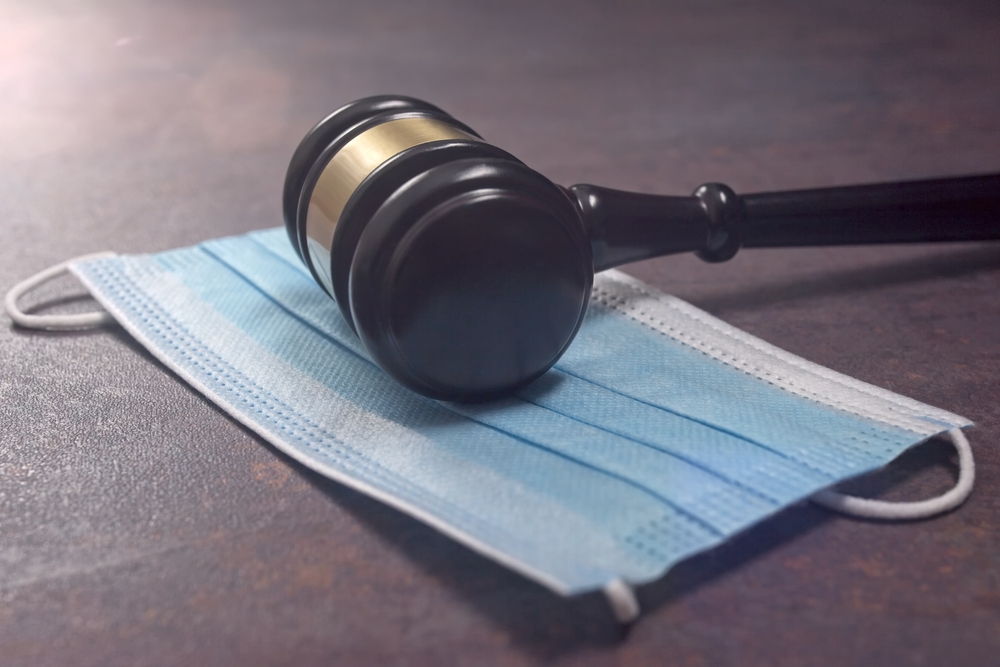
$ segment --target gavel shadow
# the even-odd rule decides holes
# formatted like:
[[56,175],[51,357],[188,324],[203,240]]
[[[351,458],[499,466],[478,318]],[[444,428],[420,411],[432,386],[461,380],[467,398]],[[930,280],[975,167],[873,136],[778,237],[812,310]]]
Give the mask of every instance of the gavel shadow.
[[700,308],[718,314],[735,311],[747,311],[797,299],[833,296],[872,289],[966,275],[1000,266],[1000,243],[976,247],[959,249],[942,247],[940,253],[916,258],[912,258],[859,269],[832,271],[805,279],[781,280],[762,285],[741,286],[718,294],[692,300]]

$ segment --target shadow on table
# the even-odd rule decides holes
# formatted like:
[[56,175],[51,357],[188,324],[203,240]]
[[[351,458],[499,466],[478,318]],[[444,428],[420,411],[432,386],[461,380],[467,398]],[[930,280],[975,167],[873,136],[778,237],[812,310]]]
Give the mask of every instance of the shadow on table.
[[[595,592],[565,599],[479,555],[412,518],[290,462],[306,479],[378,536],[479,613],[508,634],[511,644],[544,660],[590,648],[615,645],[627,637],[628,629],[616,624],[603,594]],[[719,547],[682,561],[661,578],[636,590],[645,616],[653,614],[727,575],[804,536],[833,519],[832,512],[805,502],[792,507],[738,535]],[[940,492],[953,483],[958,471],[952,460],[953,449],[944,439],[936,439],[905,452],[891,467],[841,485],[841,490],[867,496],[920,498]]]
[[[512,644],[545,660],[590,647],[616,645],[627,636],[629,630],[616,622],[602,593],[597,592],[564,598],[476,553],[406,515],[300,468],[301,473],[342,508],[416,565],[508,635]],[[684,561],[659,580],[640,589],[638,593],[645,615],[669,604],[730,571],[741,567],[784,543],[798,538],[829,520],[828,512],[809,506],[796,506],[749,530],[722,546]]]
[[1000,243],[959,250],[942,248],[941,254],[909,259],[860,269],[835,271],[809,278],[777,281],[769,284],[738,287],[720,294],[691,300],[700,308],[717,315],[729,312],[751,310],[793,300],[831,296],[891,286],[966,275],[989,269],[1000,268]]

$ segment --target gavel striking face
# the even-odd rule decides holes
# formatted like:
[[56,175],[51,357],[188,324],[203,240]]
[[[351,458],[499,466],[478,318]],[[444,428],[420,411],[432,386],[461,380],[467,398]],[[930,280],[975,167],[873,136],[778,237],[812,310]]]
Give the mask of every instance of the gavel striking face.
[[[701,186],[689,198],[643,195],[584,185],[561,188],[504,151],[483,141],[474,131],[429,103],[401,96],[376,96],[346,105],[323,120],[308,133],[291,160],[284,187],[283,212],[293,246],[319,284],[334,300],[377,364],[408,388],[432,398],[470,401],[499,397],[531,382],[552,366],[571,343],[585,315],[595,271],[663,254],[694,251],[709,262],[730,259],[740,247],[988,239],[1000,238],[1000,175],[740,196],[720,183]],[[891,220],[872,226],[873,217],[889,214]]]

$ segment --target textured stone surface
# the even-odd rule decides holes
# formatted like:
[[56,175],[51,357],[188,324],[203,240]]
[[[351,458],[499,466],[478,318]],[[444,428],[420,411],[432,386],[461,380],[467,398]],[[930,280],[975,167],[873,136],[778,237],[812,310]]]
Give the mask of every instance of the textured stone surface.
[[[599,595],[563,601],[407,517],[306,471],[227,418],[116,329],[67,335],[21,331],[0,317],[0,658],[3,665],[362,664],[993,665],[1000,650],[1000,307],[1000,246],[955,245],[744,252],[727,265],[706,265],[689,256],[643,262],[629,271],[779,346],[853,376],[970,417],[978,426],[969,436],[979,465],[976,491],[964,508],[931,521],[889,525],[839,518],[812,506],[794,507],[716,550],[691,559],[640,593],[646,616],[623,636]],[[463,2],[66,2],[0,1],[0,288],[67,257],[103,249],[149,252],[280,223],[279,198],[286,162],[302,134],[331,108],[366,94],[397,92],[431,100],[556,180],[677,194],[714,179],[745,192],[1000,170],[1000,11],[993,2],[585,3]],[[942,491],[956,475],[949,446],[933,441],[905,455],[894,468],[854,486],[888,498],[915,498]],[[33,294],[27,304],[71,310],[90,307],[80,289],[65,279]]]

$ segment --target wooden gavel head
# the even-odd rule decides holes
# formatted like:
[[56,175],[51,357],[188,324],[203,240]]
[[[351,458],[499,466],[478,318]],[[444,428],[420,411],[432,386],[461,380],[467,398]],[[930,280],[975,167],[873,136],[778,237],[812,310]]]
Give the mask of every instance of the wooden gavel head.
[[430,397],[453,400],[480,400],[502,395],[534,380],[556,362],[575,336],[585,314],[595,271],[654,256],[693,251],[710,263],[728,260],[742,247],[774,247],[1000,239],[1000,174],[896,183],[739,195],[721,183],[704,184],[685,197],[638,194],[582,184],[562,189],[433,105],[407,97],[379,96],[356,101],[334,112],[310,131],[294,154],[286,178],[283,200],[284,217],[292,243],[318,283],[333,297],[377,364],[403,384]]
[[377,364],[407,387],[430,397],[453,400],[481,400],[507,393],[539,377],[558,359],[571,342],[585,315],[594,274],[591,241],[570,194],[504,151],[483,141],[474,131],[432,105],[407,97],[378,95],[344,106],[316,125],[300,143],[287,172],[283,201],[285,222],[294,247],[315,278],[334,300]]

